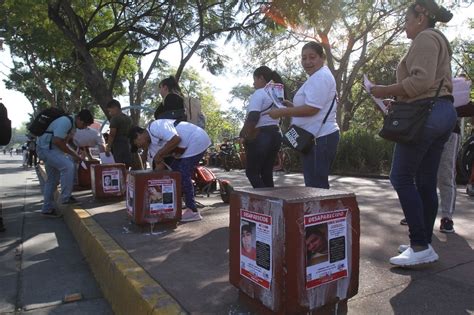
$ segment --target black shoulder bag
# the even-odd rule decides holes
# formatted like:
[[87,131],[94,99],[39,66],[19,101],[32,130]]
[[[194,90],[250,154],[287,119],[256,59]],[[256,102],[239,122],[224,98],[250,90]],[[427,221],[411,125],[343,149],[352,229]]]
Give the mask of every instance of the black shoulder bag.
[[[283,135],[283,143],[288,146],[304,154],[308,153],[314,145],[314,138],[313,134],[309,132],[302,128],[295,125],[291,125],[287,131]],[[332,110],[334,104],[336,99],[336,95],[335,95],[332,102],[330,107],[321,125],[321,129]]]
[[440,90],[445,79],[442,79],[436,93],[435,97],[418,100],[410,103],[404,102],[396,102],[392,103],[388,112],[384,119],[383,126],[379,133],[379,136],[387,140],[403,144],[416,144],[420,141],[423,129],[434,104],[438,98]]

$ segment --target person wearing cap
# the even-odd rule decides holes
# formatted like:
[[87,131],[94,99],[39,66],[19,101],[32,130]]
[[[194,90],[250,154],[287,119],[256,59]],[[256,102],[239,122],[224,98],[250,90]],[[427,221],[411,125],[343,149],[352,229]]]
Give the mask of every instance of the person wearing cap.
[[[210,138],[203,129],[191,123],[186,122],[173,119],[158,119],[149,124],[146,129],[137,126],[131,129],[129,137],[133,152],[140,148],[148,151],[149,161],[158,169],[165,169],[167,166],[173,170],[181,173],[181,178],[182,188],[185,198],[186,209],[182,212],[182,221],[185,222],[201,220],[203,218],[198,211],[196,205],[192,180],[192,175],[207,149],[211,144]],[[171,158],[172,158],[165,163],[165,158]]]

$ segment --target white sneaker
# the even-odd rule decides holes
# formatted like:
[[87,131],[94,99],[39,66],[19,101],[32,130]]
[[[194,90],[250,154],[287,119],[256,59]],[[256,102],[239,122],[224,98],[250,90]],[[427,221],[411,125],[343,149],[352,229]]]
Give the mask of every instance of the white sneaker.
[[413,266],[421,264],[431,263],[437,261],[439,257],[430,244],[427,249],[422,251],[416,252],[415,253],[411,247],[409,247],[399,255],[394,257],[390,258],[390,263],[394,265],[401,266]]
[[199,212],[193,212],[192,210],[186,209],[182,214],[181,222],[189,222],[202,220],[202,217]]
[[399,245],[398,249],[398,253],[402,253],[407,249],[411,246],[410,245],[406,245],[402,244],[403,245]]

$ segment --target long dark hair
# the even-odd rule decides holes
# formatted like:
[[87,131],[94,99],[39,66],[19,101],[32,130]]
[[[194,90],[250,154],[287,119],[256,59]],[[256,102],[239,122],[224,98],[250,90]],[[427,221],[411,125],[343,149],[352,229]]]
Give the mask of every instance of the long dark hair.
[[261,66],[254,70],[253,75],[254,77],[258,77],[260,76],[264,78],[267,83],[272,80],[276,83],[280,83],[284,85],[284,96],[286,100],[286,88],[284,83],[280,75],[275,71],[266,66]]
[[182,94],[181,88],[180,87],[174,76],[170,76],[164,79],[159,83],[159,87],[166,86],[167,86],[170,93],[173,93]]
[[440,6],[432,0],[416,0],[415,3],[411,4],[408,9],[408,11],[412,12],[417,18],[420,14],[424,14],[428,19],[428,27],[433,28],[437,22],[447,23],[452,19],[453,15],[452,13],[442,6]]

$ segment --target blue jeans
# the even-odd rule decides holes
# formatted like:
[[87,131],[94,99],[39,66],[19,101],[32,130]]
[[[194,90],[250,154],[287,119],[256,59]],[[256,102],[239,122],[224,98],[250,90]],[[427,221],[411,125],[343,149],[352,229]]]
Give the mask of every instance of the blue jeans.
[[181,185],[185,198],[185,206],[193,211],[197,211],[196,203],[195,202],[194,187],[192,181],[192,176],[195,169],[204,155],[205,151],[204,152],[188,158],[175,159],[172,161],[170,166],[173,171],[177,171],[181,173]]
[[260,128],[260,131],[254,140],[245,142],[246,156],[246,175],[250,182],[253,188],[274,187],[273,176],[273,169],[276,158],[281,145],[282,136],[279,130],[278,126],[269,126]]
[[426,122],[420,143],[416,144],[395,144],[390,180],[398,195],[401,206],[408,224],[410,241],[411,245],[426,246],[432,241],[433,228],[438,209],[437,182],[437,173],[444,145],[448,139],[455,125],[457,115],[451,101],[444,99],[439,99],[435,104]]
[[58,149],[53,148],[51,149],[38,148],[37,153],[40,159],[44,161],[47,178],[45,183],[43,192],[44,202],[42,208],[42,212],[48,212],[53,209],[55,209],[54,200],[54,193],[60,181],[61,187],[61,202],[67,201],[71,197],[73,186],[75,170],[74,163],[68,155]]
[[335,158],[337,150],[337,146],[340,138],[339,131],[337,131],[331,134],[317,138],[316,143],[309,153],[301,155],[303,166],[303,170],[305,186],[310,187],[329,189],[329,181],[328,179],[331,166]]

